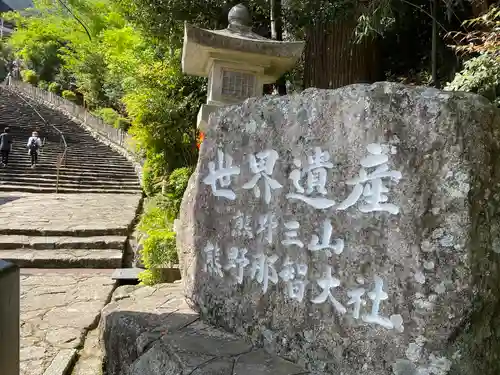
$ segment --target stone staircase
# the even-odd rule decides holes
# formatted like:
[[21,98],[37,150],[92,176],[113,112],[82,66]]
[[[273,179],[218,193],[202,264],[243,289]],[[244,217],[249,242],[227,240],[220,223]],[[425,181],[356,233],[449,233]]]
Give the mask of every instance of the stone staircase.
[[122,267],[123,252],[125,248],[126,236],[105,236],[83,237],[49,236],[3,235],[0,239],[0,257],[4,260],[14,263],[23,268],[100,268],[109,269]]
[[[9,125],[14,139],[14,144],[7,168],[0,168],[0,258],[26,268],[89,268],[112,269],[127,266],[126,256],[127,238],[140,204],[142,191],[133,166],[127,159],[93,138],[90,134],[58,112],[36,104],[36,109],[44,118],[63,132],[68,146],[66,164],[60,171],[58,192],[64,194],[56,194],[57,160],[63,149],[60,143],[60,134],[53,128],[44,124],[35,111],[18,97],[0,86],[0,130]],[[45,140],[37,168],[30,169],[30,160],[26,146],[28,138],[35,129],[39,131],[40,137]]]
[[[9,167],[0,169],[0,191],[8,191],[42,193],[52,193],[56,191],[57,168],[57,159],[63,150],[60,134],[50,126],[46,126],[32,109],[20,99],[5,89],[0,87],[0,130],[9,125],[14,139],[13,151],[10,156]],[[66,165],[60,170],[59,183],[59,193],[129,193],[134,194],[142,192],[133,165],[124,157],[105,145],[95,140],[90,134],[58,112],[42,106],[35,106],[41,115],[63,133],[67,144]],[[40,156],[38,168],[30,169],[30,160],[26,146],[28,139],[34,129],[39,129],[40,137],[46,140]]]

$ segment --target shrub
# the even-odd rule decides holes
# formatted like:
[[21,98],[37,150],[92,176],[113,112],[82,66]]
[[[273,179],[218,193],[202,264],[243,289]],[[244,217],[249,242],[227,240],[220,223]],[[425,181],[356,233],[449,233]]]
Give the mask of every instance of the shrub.
[[119,115],[114,109],[110,108],[101,108],[95,112],[97,116],[101,118],[106,124],[114,126],[115,122],[117,121],[120,116]]
[[164,204],[163,208],[168,216],[173,220],[173,218],[177,218],[179,213],[181,203],[183,196],[188,184],[190,176],[193,172],[193,168],[189,167],[184,167],[176,169],[170,174],[167,182],[166,191],[167,200]]
[[114,127],[122,130],[126,132],[130,128],[131,124],[129,120],[126,118],[122,117],[118,117],[115,121],[114,123]]
[[48,91],[53,93],[58,94],[61,92],[61,86],[60,84],[56,82],[53,82],[48,85]]
[[77,97],[75,93],[72,91],[68,90],[64,90],[62,93],[62,96],[63,98],[73,102],[75,102],[77,101]]
[[49,85],[48,82],[42,80],[38,82],[38,87],[43,90],[47,90]]
[[484,96],[493,101],[497,98],[500,93],[500,60],[495,56],[486,53],[472,58],[465,63],[463,69],[455,75],[454,79],[445,88],[445,90],[454,91],[461,91],[474,92]]
[[22,80],[25,82],[34,85],[36,84],[38,80],[36,72],[32,70],[24,70],[21,72]]
[[174,264],[178,263],[176,247],[176,236],[174,232],[163,231],[165,232],[155,232],[150,235],[143,241],[142,260],[146,268],[146,269],[139,274],[139,278],[142,283],[146,285],[151,285],[163,282],[161,270],[157,266],[164,266],[169,263]]
[[155,179],[154,172],[152,168],[149,164],[148,160],[147,158],[143,166],[142,173],[142,183],[144,191],[147,196],[151,196],[154,195],[156,189],[155,188]]
[[158,155],[152,155],[146,159],[143,168],[142,181],[143,189],[147,196],[153,196],[161,191],[162,173],[159,169],[159,165],[162,165],[157,161],[162,159],[162,155],[156,154]]
[[145,206],[144,212],[138,225],[138,229],[141,234],[141,242],[143,246],[141,256],[146,269],[140,276],[141,282],[147,285],[161,282],[161,274],[157,268],[170,264],[176,264],[178,261],[176,246],[175,233],[173,229],[174,220],[178,217],[183,194],[186,188],[193,169],[185,167],[174,170],[170,175],[167,181],[166,195],[161,194],[149,199]]
[[146,284],[152,284],[161,282],[161,275],[157,268],[171,264],[174,264],[178,262],[176,247],[175,234],[173,231],[173,221],[169,220],[169,214],[163,210],[164,202],[161,201],[167,198],[160,195],[149,199],[145,206],[144,212],[141,217],[138,227],[140,234],[140,241],[143,246],[141,254],[142,261],[146,267],[146,271],[142,272],[140,276],[141,281]]

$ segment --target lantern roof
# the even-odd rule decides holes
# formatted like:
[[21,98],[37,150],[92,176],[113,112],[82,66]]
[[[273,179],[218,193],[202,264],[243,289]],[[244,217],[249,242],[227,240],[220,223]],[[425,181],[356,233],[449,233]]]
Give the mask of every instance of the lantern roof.
[[183,72],[190,75],[205,77],[209,75],[212,60],[220,60],[262,67],[265,75],[275,79],[294,66],[301,55],[305,44],[303,41],[287,42],[273,40],[260,36],[251,30],[251,19],[247,8],[240,3],[231,9],[228,15],[228,27],[221,30],[208,30],[185,23],[185,28],[182,63]]

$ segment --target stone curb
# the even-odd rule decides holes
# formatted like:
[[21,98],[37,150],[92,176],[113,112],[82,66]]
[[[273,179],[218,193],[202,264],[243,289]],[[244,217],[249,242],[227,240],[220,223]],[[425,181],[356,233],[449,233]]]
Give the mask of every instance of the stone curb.
[[76,355],[77,353],[76,349],[66,349],[60,351],[53,360],[50,366],[46,370],[43,375],[65,375],[71,367],[76,359]]

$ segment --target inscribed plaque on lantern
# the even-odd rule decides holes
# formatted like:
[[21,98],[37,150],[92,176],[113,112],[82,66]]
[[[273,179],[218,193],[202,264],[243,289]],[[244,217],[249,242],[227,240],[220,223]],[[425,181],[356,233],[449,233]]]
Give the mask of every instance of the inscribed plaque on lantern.
[[254,74],[229,70],[222,68],[222,84],[221,95],[231,99],[237,98],[243,100],[250,97],[254,96],[255,86],[255,80],[256,78]]

